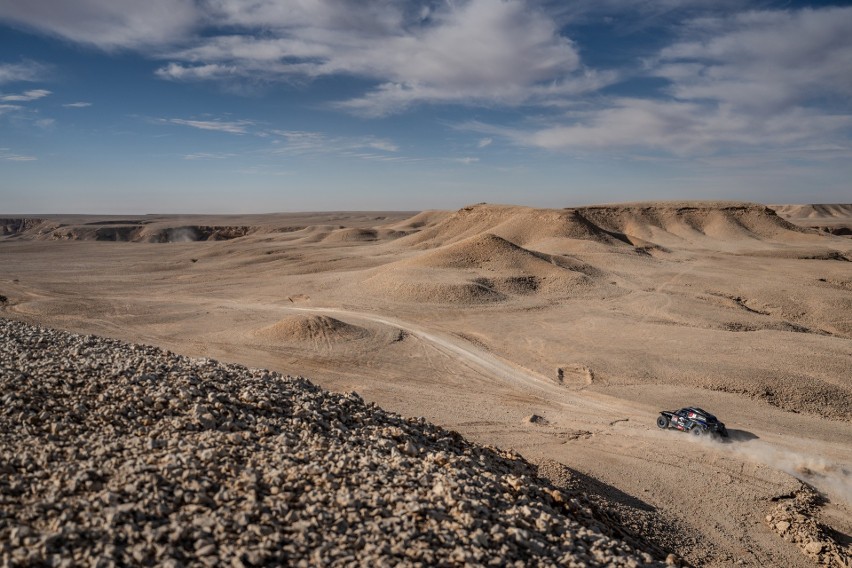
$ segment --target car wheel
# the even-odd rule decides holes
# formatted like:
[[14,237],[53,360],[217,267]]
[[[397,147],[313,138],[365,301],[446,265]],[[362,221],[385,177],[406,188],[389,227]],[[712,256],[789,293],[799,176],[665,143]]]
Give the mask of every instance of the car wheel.
[[656,422],[657,426],[662,429],[666,429],[669,425],[669,421],[667,417],[661,415],[657,418]]
[[702,436],[704,433],[703,428],[699,426],[695,426],[691,429],[691,433],[696,436]]

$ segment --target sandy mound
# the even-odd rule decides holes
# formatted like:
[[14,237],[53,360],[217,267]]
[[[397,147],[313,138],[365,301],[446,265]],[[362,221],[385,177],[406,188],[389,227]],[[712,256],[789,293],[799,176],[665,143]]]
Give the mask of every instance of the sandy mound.
[[469,238],[377,269],[363,284],[370,289],[398,300],[437,303],[478,303],[504,300],[513,295],[526,295],[542,292],[570,293],[580,287],[588,287],[592,282],[592,276],[600,275],[600,271],[573,258],[552,256],[527,250],[493,234],[487,233]]
[[350,228],[335,230],[324,238],[323,242],[333,243],[338,242],[342,243],[347,242],[366,242],[378,240],[379,234],[376,229]]
[[334,232],[346,228],[339,225],[326,225],[314,225],[306,227],[297,231],[294,231],[286,235],[286,240],[293,241],[299,243],[318,243],[323,241]]
[[463,208],[435,225],[401,240],[410,245],[421,245],[427,247],[442,246],[485,233],[490,233],[524,247],[547,238],[558,237],[571,239],[588,240],[610,244],[619,244],[617,236],[610,235],[589,223],[573,210],[558,210],[536,209],[526,207],[493,205],[477,205]]
[[389,269],[384,267],[360,283],[361,288],[394,300],[404,302],[471,305],[501,301],[506,299],[506,295],[496,289],[491,282],[476,279],[456,272],[425,269]]
[[417,231],[434,225],[445,219],[452,214],[450,211],[432,210],[428,210],[419,213],[408,219],[393,224],[387,225],[387,228],[399,231],[408,232]]
[[490,233],[485,233],[401,262],[398,264],[427,268],[474,269],[483,269],[493,271],[519,271],[533,275],[542,272],[551,272],[555,265],[566,267],[570,265],[572,259],[556,258],[522,248],[505,239]]
[[272,325],[260,329],[255,332],[255,336],[276,341],[319,341],[328,342],[345,341],[362,338],[370,334],[366,329],[323,315],[303,315],[299,314],[287,317]]
[[404,236],[406,233],[399,231],[387,229],[361,228],[344,228],[332,232],[322,239],[324,243],[360,243],[384,240],[390,240]]

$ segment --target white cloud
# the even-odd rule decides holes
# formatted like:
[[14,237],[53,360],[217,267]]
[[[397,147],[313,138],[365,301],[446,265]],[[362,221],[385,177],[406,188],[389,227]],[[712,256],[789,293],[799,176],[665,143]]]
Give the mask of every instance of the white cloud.
[[392,142],[385,140],[379,139],[369,138],[364,141],[368,147],[386,152],[398,152],[399,150],[398,146]]
[[[372,136],[350,137],[332,136],[319,132],[272,130],[268,133],[277,138],[273,142],[274,146],[270,152],[274,154],[287,155],[331,154],[368,159],[396,160],[404,158],[398,156],[392,156],[400,150],[395,143],[389,140]],[[369,150],[379,150],[382,154],[377,154]]]
[[33,61],[24,61],[20,63],[0,63],[0,84],[16,82],[30,82],[42,80],[47,74],[47,66]]
[[462,127],[481,134],[506,137],[518,145],[572,153],[622,151],[638,159],[651,153],[696,157],[720,156],[762,148],[785,154],[785,159],[801,158],[813,161],[821,156],[849,156],[836,148],[847,148],[852,119],[846,103],[852,95],[852,8],[830,8],[821,10],[775,11],[752,11],[731,16],[696,19],[686,23],[681,38],[659,52],[658,56],[647,62],[646,73],[669,80],[666,98],[600,98],[591,105],[576,108],[546,123],[509,128],[470,122]]
[[178,80],[209,80],[220,79],[239,76],[241,74],[239,69],[233,65],[208,64],[198,65],[185,65],[177,63],[169,63],[169,64],[156,70],[155,75],[163,79]]
[[0,21],[26,28],[31,28],[80,43],[92,45],[108,50],[123,48],[142,48],[167,44],[182,40],[199,22],[203,15],[193,0],[90,0],[56,1],[5,0],[0,8]]
[[30,0],[8,0],[0,10],[0,21],[107,49],[131,48],[167,62],[155,72],[158,77],[171,80],[223,80],[238,84],[248,78],[257,81],[303,81],[330,75],[351,75],[376,81],[376,87],[337,106],[365,116],[383,116],[419,103],[458,103],[484,105],[512,105],[550,100],[592,91],[616,79],[612,73],[595,73],[582,67],[576,46],[560,33],[560,25],[539,4],[515,0],[475,0],[398,2],[391,0],[308,0],[294,3],[269,0],[77,0],[73,2],[34,2]]
[[39,119],[35,121],[36,126],[43,129],[47,129],[51,128],[55,124],[55,120],[51,118],[45,118],[43,119]]
[[714,108],[695,102],[661,101],[625,98],[610,101],[606,108],[572,114],[569,122],[538,128],[508,128],[472,122],[461,125],[460,129],[505,137],[519,145],[557,151],[585,152],[612,149],[661,151],[678,156],[703,155],[745,147],[783,148],[838,136],[852,128],[852,115],[824,115],[816,111],[797,109],[772,117],[752,117],[725,107]]
[[34,156],[22,155],[14,153],[8,148],[0,148],[0,160],[8,161],[23,162],[34,161],[38,159]]
[[247,4],[233,0],[219,0],[207,3],[208,16],[221,25],[242,28],[241,33],[196,38],[189,47],[173,50],[164,57],[172,60],[155,72],[160,78],[176,80],[223,80],[250,77],[257,80],[301,80],[330,75],[350,75],[376,80],[379,85],[362,95],[336,105],[340,108],[367,116],[383,116],[422,102],[509,105],[587,92],[615,80],[612,73],[596,73],[583,69],[574,43],[560,35],[557,24],[535,5],[517,0],[466,0],[422,8],[386,0],[286,3],[269,0],[256,0]]
[[492,144],[494,139],[490,137],[486,137],[479,140],[477,144],[478,148],[484,148]]
[[20,110],[24,108],[19,105],[0,104],[0,115]]
[[228,158],[236,156],[236,154],[230,153],[216,153],[199,152],[195,153],[189,154],[183,156],[183,159],[192,161],[193,160],[219,160]]
[[65,108],[84,108],[92,106],[92,103],[88,102],[76,102],[72,103],[69,103],[61,105]]
[[254,124],[250,121],[241,120],[239,121],[224,121],[216,120],[210,121],[179,119],[174,118],[172,119],[158,119],[161,122],[181,125],[203,130],[217,131],[235,134],[244,134],[248,132],[248,128]]
[[653,65],[652,73],[671,80],[671,95],[681,100],[710,100],[744,109],[751,113],[769,114],[834,96],[848,99],[852,94],[852,7],[791,11],[751,11],[723,18],[704,18],[692,21],[684,30],[685,39],[662,50]]
[[453,161],[467,165],[470,165],[476,163],[480,161],[479,158],[475,157],[462,157],[458,158],[453,158],[452,161]]
[[33,90],[29,90],[19,94],[0,95],[0,101],[5,102],[26,102],[36,100],[47,96],[51,94],[51,91],[42,89],[37,89]]
[[[388,161],[412,160],[395,154],[399,152],[399,146],[391,140],[370,135],[362,136],[330,136],[322,132],[270,129],[249,120],[194,120],[173,118],[169,119],[159,118],[154,121],[160,124],[175,124],[203,130],[223,132],[234,134],[249,134],[269,140],[270,147],[261,153],[284,156],[334,155],[364,159]],[[222,159],[236,156],[237,154],[196,152],[182,156],[187,160],[205,160]]]

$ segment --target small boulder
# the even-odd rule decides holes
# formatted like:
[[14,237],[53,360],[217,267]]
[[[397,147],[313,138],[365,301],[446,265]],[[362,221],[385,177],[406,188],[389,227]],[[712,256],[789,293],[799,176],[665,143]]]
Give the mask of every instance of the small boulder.
[[821,553],[824,547],[824,543],[817,541],[812,541],[807,543],[805,547],[805,551],[810,554],[817,555]]

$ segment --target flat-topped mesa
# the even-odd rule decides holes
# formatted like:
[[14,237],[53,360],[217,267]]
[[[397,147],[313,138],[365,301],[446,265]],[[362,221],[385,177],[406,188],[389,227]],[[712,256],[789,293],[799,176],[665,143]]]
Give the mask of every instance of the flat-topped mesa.
[[100,221],[81,224],[62,224],[48,219],[23,218],[19,219],[0,219],[0,235],[35,240],[109,241],[161,243],[228,240],[248,235],[256,231],[258,227],[248,226],[184,225],[170,226],[123,220],[111,221]]
[[644,238],[653,236],[654,230],[661,230],[683,238],[704,236],[722,240],[734,240],[743,238],[762,239],[784,238],[784,233],[802,233],[804,230],[778,216],[775,211],[765,205],[743,202],[696,202],[631,203],[574,208],[579,214],[604,229]]
[[44,226],[49,221],[41,218],[26,218],[21,217],[17,218],[0,218],[0,236],[15,236]]
[[769,205],[776,213],[786,219],[794,220],[805,219],[830,219],[832,218],[852,221],[852,204],[783,204],[779,205]]
[[584,241],[615,247],[645,247],[649,245],[707,244],[712,241],[747,241],[800,239],[807,231],[779,217],[772,209],[760,204],[737,202],[660,202],[601,205],[556,209],[540,209],[517,206],[478,204],[462,208],[441,221],[400,241],[423,247],[443,246],[487,231],[525,248],[539,250],[542,243],[552,243],[554,239]]
[[816,229],[822,232],[840,236],[852,236],[852,204],[808,204],[806,205],[769,205],[782,217],[799,226]]

